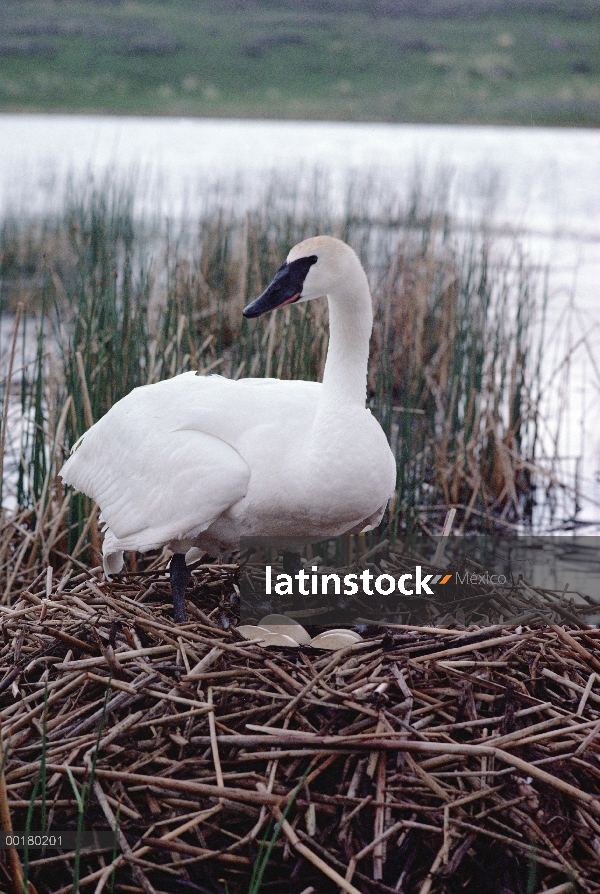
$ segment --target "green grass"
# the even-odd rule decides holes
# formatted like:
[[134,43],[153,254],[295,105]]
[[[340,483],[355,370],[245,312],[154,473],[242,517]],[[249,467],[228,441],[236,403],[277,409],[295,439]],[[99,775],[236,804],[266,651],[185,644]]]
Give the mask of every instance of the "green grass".
[[272,821],[268,824],[253,865],[253,869],[249,884],[248,894],[259,894],[264,876],[269,864],[272,852],[280,836],[283,825],[309,772],[315,764],[311,762],[289,797],[279,819],[275,825]]
[[356,2],[341,5],[335,0],[300,5],[285,2],[247,3],[218,0],[181,0],[116,3],[75,0],[21,2],[6,0],[0,3],[0,111],[25,111],[365,120],[455,123],[493,123],[597,126],[600,122],[600,10],[595,0],[576,2],[463,3],[427,4],[389,3],[381,14],[377,3]]
[[303,211],[299,194],[280,196],[270,185],[249,214],[228,212],[228,195],[214,196],[196,230],[152,232],[148,222],[133,217],[133,189],[106,182],[69,195],[59,216],[36,221],[9,220],[0,234],[0,301],[4,309],[28,300],[27,327],[37,326],[37,352],[22,374],[20,397],[25,424],[18,449],[20,530],[32,530],[31,544],[1,545],[3,575],[15,579],[19,565],[32,568],[38,560],[58,567],[68,554],[97,563],[100,540],[87,497],[64,492],[57,474],[71,446],[88,427],[134,387],[194,369],[232,377],[273,375],[289,379],[321,379],[328,334],[326,302],[314,302],[249,321],[242,317],[242,308],[262,291],[294,243],[323,231],[342,237],[355,247],[369,270],[375,313],[368,386],[369,405],[388,435],[398,463],[397,495],[388,517],[392,530],[408,531],[439,524],[450,504],[459,507],[459,523],[468,529],[531,523],[538,487],[550,494],[555,483],[540,467],[540,432],[553,426],[540,418],[539,335],[544,302],[517,244],[504,256],[482,227],[456,234],[444,203],[416,189],[408,203],[393,195],[374,203],[368,184],[353,183],[343,214],[332,220],[328,192],[317,182],[309,210]]

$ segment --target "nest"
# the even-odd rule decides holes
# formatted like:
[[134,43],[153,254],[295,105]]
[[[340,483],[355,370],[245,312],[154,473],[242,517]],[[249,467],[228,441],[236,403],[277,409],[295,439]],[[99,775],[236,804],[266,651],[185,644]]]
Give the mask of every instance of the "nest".
[[6,852],[0,868],[0,889],[18,885],[24,871],[37,893],[72,894],[76,873],[80,891],[239,893],[287,890],[292,894],[329,892],[431,894],[438,892],[594,892],[600,889],[600,671],[598,630],[576,626],[436,628],[406,625],[362,629],[363,643],[326,654],[310,647],[266,649],[237,635],[233,566],[203,566],[195,572],[188,606],[193,617],[187,625],[174,626],[165,571],[124,574],[111,583],[102,580],[98,569],[53,580],[51,571],[35,580],[12,607],[2,609],[3,648],[0,654],[0,715],[4,753],[0,806],[14,829],[75,830],[79,817],[73,785],[81,795],[83,829],[118,829],[119,849],[101,852],[31,851],[25,869],[22,852]]

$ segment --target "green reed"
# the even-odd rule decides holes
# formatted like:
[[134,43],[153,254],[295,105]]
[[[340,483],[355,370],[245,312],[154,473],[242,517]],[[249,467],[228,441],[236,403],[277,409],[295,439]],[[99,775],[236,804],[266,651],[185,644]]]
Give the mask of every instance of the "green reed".
[[[89,524],[90,501],[81,495],[70,495],[65,522],[48,529],[66,499],[56,472],[83,431],[133,388],[192,369],[225,375],[317,379],[322,375],[328,338],[326,302],[311,302],[247,322],[241,309],[262,291],[295,242],[325,231],[345,239],[357,249],[371,280],[375,317],[368,385],[368,404],[385,429],[397,458],[399,490],[388,520],[394,530],[439,523],[447,506],[460,506],[466,527],[488,524],[492,518],[527,524],[534,504],[541,343],[533,334],[543,303],[536,298],[533,279],[516,243],[504,258],[484,227],[455,231],[442,187],[431,199],[417,183],[406,201],[389,193],[378,198],[371,182],[350,184],[342,211],[332,214],[324,181],[315,175],[310,193],[274,180],[249,212],[236,212],[225,191],[212,196],[195,225],[159,227],[135,212],[136,189],[109,182],[69,192],[62,214],[39,222],[12,220],[0,232],[3,308],[27,298],[29,315],[23,328],[23,367],[20,397],[24,424],[20,447],[17,504],[46,524],[45,556],[55,547],[63,554],[88,543],[98,549],[96,522]],[[33,359],[29,337],[37,333]]]

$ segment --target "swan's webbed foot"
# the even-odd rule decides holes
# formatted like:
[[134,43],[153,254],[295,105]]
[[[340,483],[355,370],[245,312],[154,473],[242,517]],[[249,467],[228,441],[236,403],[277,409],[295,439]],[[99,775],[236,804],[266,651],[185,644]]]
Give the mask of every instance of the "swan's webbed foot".
[[300,590],[297,578],[295,577],[303,567],[302,565],[300,553],[283,551],[282,560],[284,573],[292,576],[293,582],[292,602],[294,610],[302,610],[306,607],[304,597]]
[[190,572],[187,567],[184,553],[175,553],[171,559],[170,568],[170,580],[172,596],[174,608],[174,619],[176,623],[185,623],[187,619],[185,604],[185,591],[190,578]]

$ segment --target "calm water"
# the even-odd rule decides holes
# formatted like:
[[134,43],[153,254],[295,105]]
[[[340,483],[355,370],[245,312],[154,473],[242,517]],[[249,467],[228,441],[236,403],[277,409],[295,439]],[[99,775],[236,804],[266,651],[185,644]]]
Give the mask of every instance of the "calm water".
[[66,176],[108,171],[129,175],[135,170],[148,185],[145,194],[152,210],[167,214],[193,213],[205,192],[205,184],[220,179],[227,184],[241,174],[249,201],[270,172],[293,178],[318,168],[329,179],[333,204],[341,198],[349,173],[369,174],[381,190],[408,191],[417,171],[424,184],[444,176],[450,184],[450,205],[459,221],[482,221],[506,234],[518,234],[534,263],[550,267],[550,344],[544,374],[550,407],[556,386],[555,367],[567,348],[574,346],[567,422],[562,428],[561,452],[565,457],[582,456],[583,491],[586,498],[585,517],[600,518],[600,434],[597,423],[600,406],[600,131],[579,129],[463,127],[404,125],[134,118],[87,116],[0,115],[0,202],[28,214],[47,209],[60,200]]

